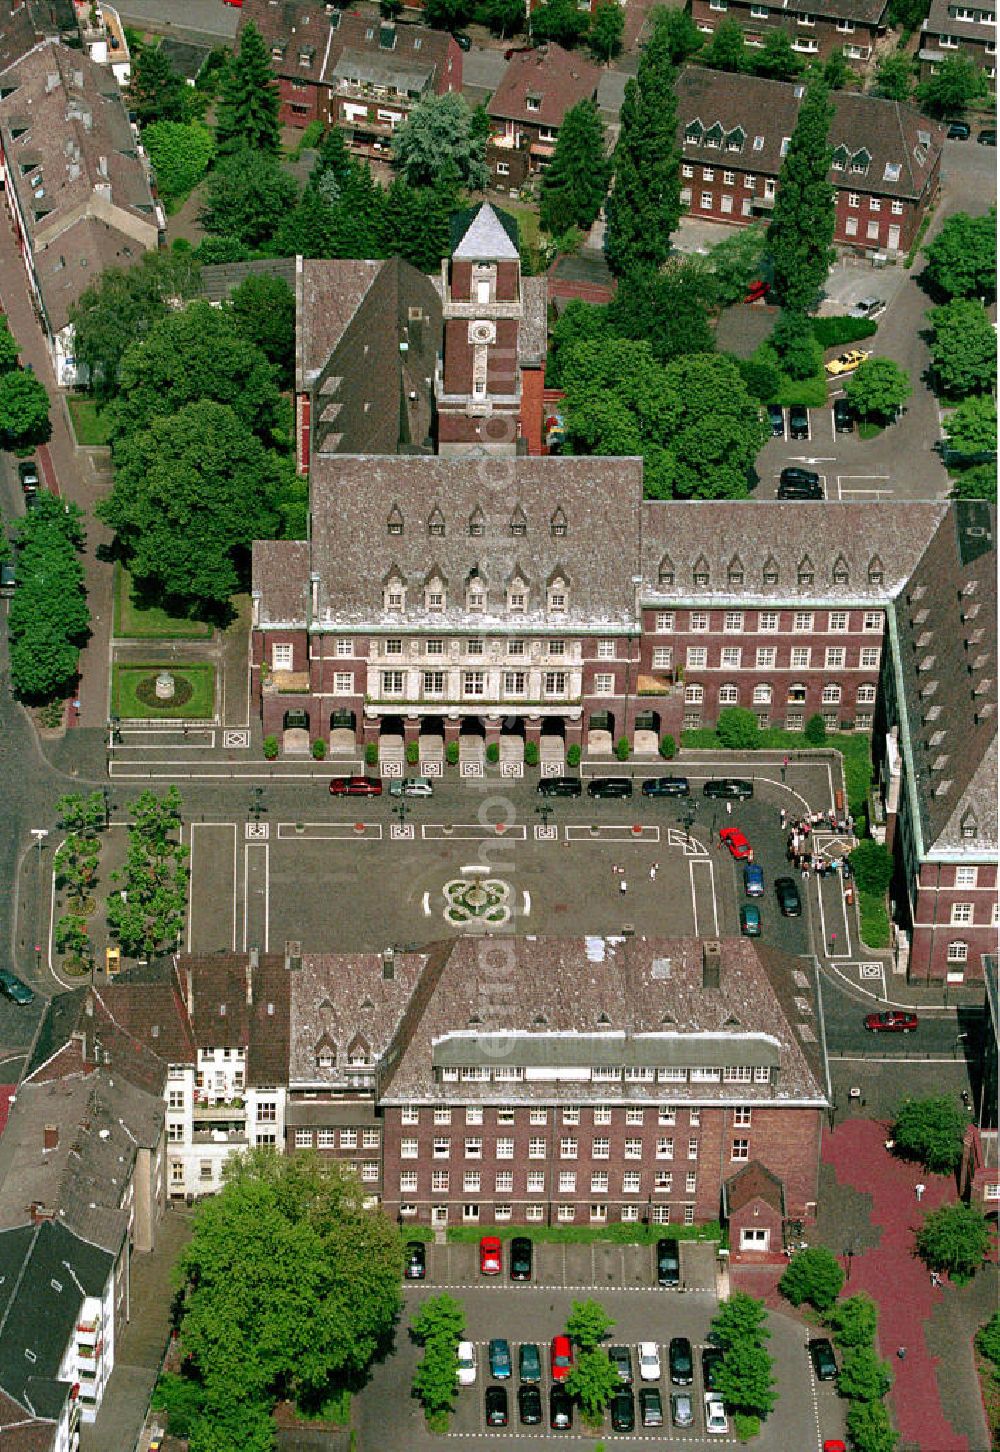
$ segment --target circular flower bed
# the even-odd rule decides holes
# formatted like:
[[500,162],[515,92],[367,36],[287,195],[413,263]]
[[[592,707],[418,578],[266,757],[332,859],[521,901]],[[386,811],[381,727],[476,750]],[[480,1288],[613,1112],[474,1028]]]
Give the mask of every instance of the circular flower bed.
[[182,675],[174,675],[174,695],[168,700],[164,700],[156,695],[156,674],[141,679],[135,686],[135,696],[145,705],[159,709],[179,707],[187,703],[193,693],[193,685]]

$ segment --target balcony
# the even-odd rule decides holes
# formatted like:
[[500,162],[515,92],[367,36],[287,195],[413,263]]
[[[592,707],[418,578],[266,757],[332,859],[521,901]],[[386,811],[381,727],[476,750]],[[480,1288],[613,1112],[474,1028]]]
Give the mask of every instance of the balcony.
[[193,1119],[206,1122],[219,1122],[245,1117],[245,1106],[242,1098],[235,1098],[231,1100],[219,1100],[210,1104],[196,1101],[193,1107]]
[[262,688],[264,696],[272,696],[278,694],[310,694],[310,676],[308,671],[271,670],[262,681]]
[[194,1130],[191,1137],[192,1143],[196,1145],[224,1145],[232,1147],[245,1146],[249,1145],[249,1136],[245,1126],[228,1125],[216,1127],[212,1129]]

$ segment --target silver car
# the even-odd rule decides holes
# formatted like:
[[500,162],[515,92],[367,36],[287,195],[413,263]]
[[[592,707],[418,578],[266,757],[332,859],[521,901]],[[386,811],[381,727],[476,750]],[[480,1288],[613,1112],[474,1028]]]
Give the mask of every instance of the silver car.
[[390,780],[389,791],[390,796],[400,796],[429,797],[433,795],[433,784],[428,778],[420,777],[394,778]]
[[687,1393],[672,1393],[671,1398],[671,1418],[674,1426],[680,1428],[686,1428],[693,1425],[693,1408],[691,1396]]

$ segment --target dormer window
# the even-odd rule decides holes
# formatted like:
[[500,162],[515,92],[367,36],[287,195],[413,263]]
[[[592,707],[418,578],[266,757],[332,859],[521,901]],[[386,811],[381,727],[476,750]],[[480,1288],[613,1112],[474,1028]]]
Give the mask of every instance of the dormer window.
[[968,840],[974,840],[978,832],[978,821],[971,809],[965,813],[961,819],[961,831],[963,839]]
[[850,165],[850,172],[859,174],[866,174],[871,164],[871,154],[866,148],[862,148],[852,155]]
[[675,570],[673,562],[668,555],[664,555],[661,559],[658,570],[658,584],[661,586],[673,586],[675,578]]
[[724,135],[723,129],[720,123],[716,122],[705,133],[703,140],[703,144],[709,148],[714,149],[721,149]]
[[481,508],[477,506],[470,516],[468,524],[468,532],[470,536],[481,537],[485,532],[485,517]]
[[550,519],[550,530],[552,537],[564,537],[567,533],[567,524],[566,517],[561,507],[557,507]]
[[522,576],[517,575],[510,582],[507,592],[507,605],[509,610],[515,613],[524,613],[528,606],[529,586]]
[[428,581],[425,587],[424,600],[426,610],[433,613],[439,613],[444,611],[446,607],[446,591],[443,579],[438,575],[433,575]]
[[402,513],[397,505],[393,505],[387,520],[387,530],[390,535],[402,535],[404,528],[404,521]]
[[557,575],[550,582],[547,593],[547,604],[549,612],[555,614],[562,614],[566,612],[568,605],[568,598],[567,583],[562,576]]
[[738,586],[744,583],[745,574],[742,562],[737,554],[730,561],[727,570],[728,583],[734,586]]
[[779,570],[777,562],[773,556],[769,556],[764,565],[763,570],[763,579],[765,584],[774,585],[778,583],[779,577]]
[[738,126],[727,134],[725,141],[726,150],[730,152],[741,152],[745,144],[746,138],[746,134],[741,127]]
[[840,585],[846,585],[849,580],[849,572],[846,561],[842,555],[837,558],[834,564],[832,573],[833,583]]
[[880,558],[876,555],[871,558],[868,567],[868,578],[870,583],[881,585],[884,581],[884,567]]
[[710,582],[710,572],[708,563],[706,558],[702,555],[696,560],[693,570],[693,581],[696,587],[707,587]]
[[814,577],[814,567],[809,557],[805,556],[799,563],[797,573],[797,577],[799,585],[809,585],[813,583]]
[[902,169],[900,163],[888,162],[885,163],[883,180],[894,183],[899,181]]
[[526,110],[533,113],[539,112],[541,104],[541,97],[533,94],[526,94]]
[[466,603],[468,610],[480,612],[485,610],[487,602],[487,590],[484,582],[477,569],[473,570],[469,577],[466,588]]
[[401,612],[405,609],[406,601],[406,588],[404,578],[396,571],[392,571],[383,586],[383,595],[384,607],[387,611]]
[[527,532],[527,520],[522,508],[518,505],[513,512],[510,519],[510,532],[512,536],[518,537],[525,536]]
[[849,152],[846,146],[840,144],[833,152],[831,163],[832,169],[839,171],[845,170],[849,160]]
[[704,127],[698,120],[694,120],[685,128],[685,142],[691,144],[700,144],[704,133]]
[[445,534],[445,523],[443,515],[439,508],[435,507],[432,511],[428,519],[428,535],[435,537],[443,537]]

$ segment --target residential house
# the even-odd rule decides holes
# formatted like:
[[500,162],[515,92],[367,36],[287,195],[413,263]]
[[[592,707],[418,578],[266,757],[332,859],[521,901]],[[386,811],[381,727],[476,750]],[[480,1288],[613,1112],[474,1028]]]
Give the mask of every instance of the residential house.
[[751,50],[763,48],[771,31],[782,30],[790,37],[792,49],[801,56],[822,60],[839,51],[853,67],[860,68],[872,59],[876,39],[885,33],[888,0],[821,0],[817,5],[810,0],[787,0],[781,4],[761,3],[757,0],[692,0],[691,15],[702,34],[711,35],[723,20],[735,21],[743,30],[746,44]]
[[66,387],[81,381],[74,358],[70,308],[106,268],[133,266],[146,251],[156,250],[164,235],[165,216],[152,195],[148,176],[113,74],[78,51],[45,40],[0,72],[0,160],[6,201],[35,306],[50,350],[58,382]]
[[578,102],[596,98],[602,73],[599,67],[553,43],[514,53],[487,108],[492,127],[487,147],[487,163],[493,188],[515,194],[529,177],[542,172],[554,153],[558,132],[567,111]]
[[922,78],[927,78],[937,73],[943,61],[949,56],[962,55],[973,62],[987,77],[992,91],[996,91],[996,9],[970,4],[957,3],[953,0],[931,0],[929,14],[922,24],[918,56]]
[[[769,218],[774,208],[782,162],[795,127],[803,86],[689,66],[677,78],[678,138],[681,149],[681,200],[692,216],[742,225]],[[909,104],[847,90],[833,93],[834,113],[829,132],[832,155],[830,179],[836,190],[835,243],[869,253],[894,256],[907,251],[937,193],[945,127],[923,116]]]

